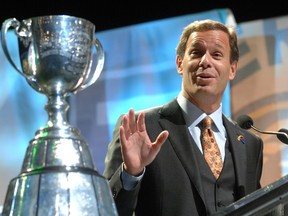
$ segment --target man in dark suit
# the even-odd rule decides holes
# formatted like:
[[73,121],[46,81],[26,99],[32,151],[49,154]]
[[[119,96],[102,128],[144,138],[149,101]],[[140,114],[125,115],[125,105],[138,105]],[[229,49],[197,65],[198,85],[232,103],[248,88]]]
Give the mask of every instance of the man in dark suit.
[[[120,116],[116,124],[112,140],[108,147],[105,163],[104,175],[109,181],[114,199],[120,216],[140,215],[147,216],[186,216],[211,215],[246,195],[260,188],[263,160],[263,142],[259,137],[248,131],[243,130],[222,113],[222,99],[227,83],[235,78],[239,57],[239,52],[237,44],[237,36],[234,29],[212,20],[194,21],[184,28],[176,51],[176,64],[178,73],[182,78],[182,87],[178,96],[170,102],[162,106],[136,112],[131,108],[128,114]],[[223,167],[218,178],[214,176],[203,156],[203,150],[200,139],[202,120],[209,115],[213,120],[212,130],[222,157]]]

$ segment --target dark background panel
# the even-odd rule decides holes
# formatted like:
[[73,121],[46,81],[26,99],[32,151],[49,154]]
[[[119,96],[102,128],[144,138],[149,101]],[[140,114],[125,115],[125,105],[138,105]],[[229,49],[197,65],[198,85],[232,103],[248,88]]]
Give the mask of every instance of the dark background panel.
[[15,18],[19,20],[37,16],[50,15],[68,15],[81,17],[92,21],[96,26],[96,31],[101,31],[149,21],[178,16],[201,12],[214,9],[225,8],[230,8],[234,14],[235,18],[238,23],[254,20],[275,17],[284,15],[288,15],[288,10],[286,6],[284,6],[285,1],[261,1],[257,2],[253,1],[209,1],[205,0],[191,1],[172,0],[162,1],[114,1],[76,0],[56,0],[45,0],[15,1],[11,0],[9,1],[2,1],[1,4],[0,22],[2,23],[6,18]]

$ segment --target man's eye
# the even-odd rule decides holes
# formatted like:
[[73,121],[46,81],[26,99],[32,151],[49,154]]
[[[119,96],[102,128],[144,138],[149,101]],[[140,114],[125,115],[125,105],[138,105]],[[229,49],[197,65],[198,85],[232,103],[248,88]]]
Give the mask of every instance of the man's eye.
[[216,58],[221,58],[223,55],[221,53],[217,52],[216,52],[212,55]]
[[196,55],[200,55],[202,53],[198,50],[193,50],[191,53],[191,54]]

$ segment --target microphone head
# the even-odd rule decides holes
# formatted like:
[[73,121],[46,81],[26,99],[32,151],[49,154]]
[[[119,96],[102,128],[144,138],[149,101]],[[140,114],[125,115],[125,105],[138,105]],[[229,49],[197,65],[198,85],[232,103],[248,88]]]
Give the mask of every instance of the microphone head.
[[253,121],[251,117],[247,115],[242,115],[238,117],[237,122],[240,127],[244,129],[250,129],[253,125]]
[[[288,130],[283,128],[278,131],[279,132],[283,133],[281,134],[277,134],[277,138],[282,142],[286,144],[288,144]],[[283,134],[284,133],[286,134]]]

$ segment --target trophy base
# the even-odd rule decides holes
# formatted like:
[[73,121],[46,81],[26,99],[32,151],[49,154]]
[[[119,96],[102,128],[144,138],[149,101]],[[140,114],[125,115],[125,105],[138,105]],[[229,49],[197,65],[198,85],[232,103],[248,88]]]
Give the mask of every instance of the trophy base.
[[[3,209],[3,215],[27,215],[31,216],[46,215],[52,215],[86,216],[96,215],[94,216],[118,215],[113,199],[108,182],[103,176],[99,175],[97,171],[89,169],[73,167],[58,166],[40,169],[29,173],[24,173],[13,179],[11,181],[8,188]],[[111,196],[103,196],[103,194],[107,195]]]

